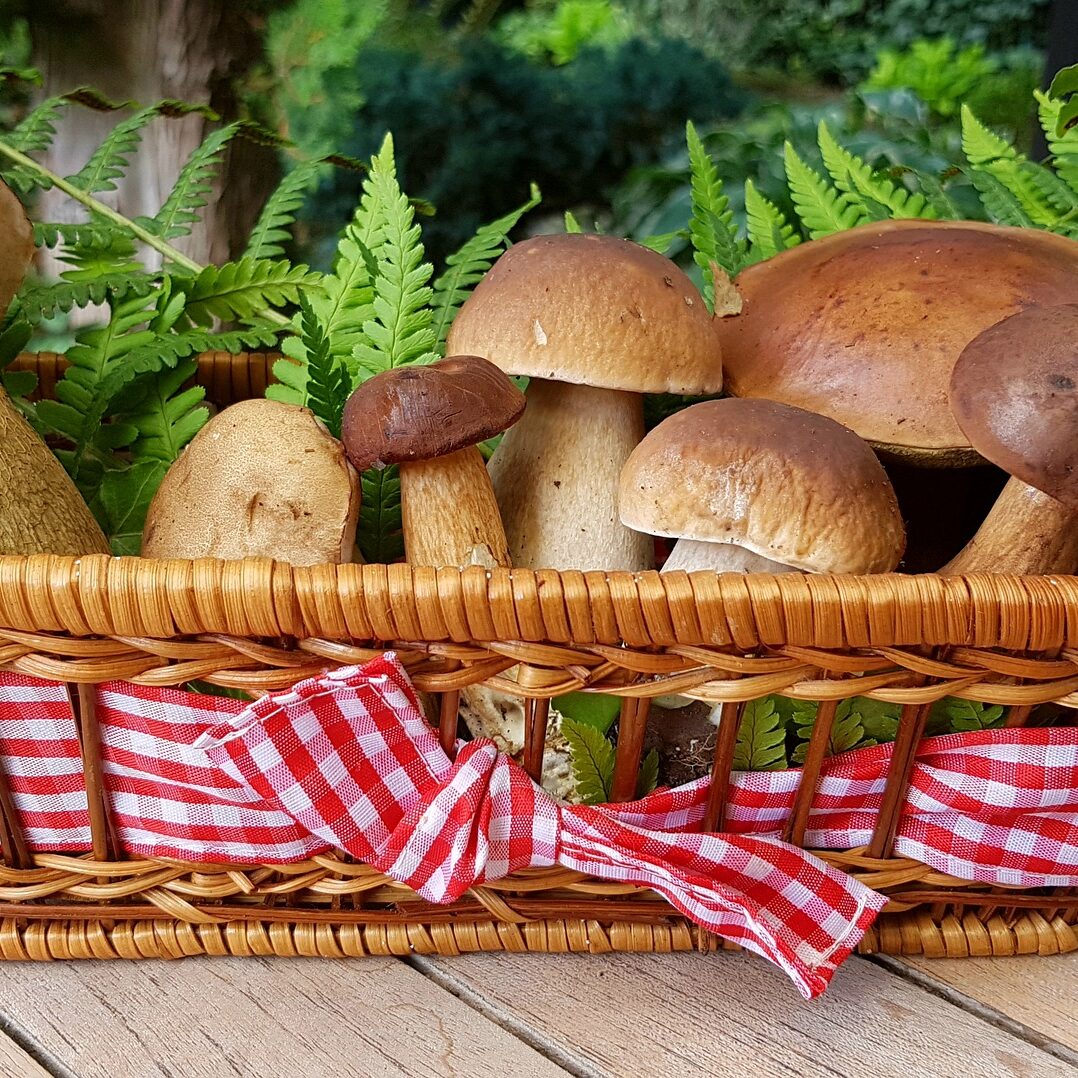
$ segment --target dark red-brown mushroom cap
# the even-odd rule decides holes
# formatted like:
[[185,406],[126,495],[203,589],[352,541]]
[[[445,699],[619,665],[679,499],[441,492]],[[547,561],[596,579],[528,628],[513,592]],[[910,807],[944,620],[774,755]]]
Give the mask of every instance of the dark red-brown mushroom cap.
[[380,373],[359,386],[347,401],[342,418],[342,441],[350,461],[359,471],[375,466],[433,459],[474,445],[507,429],[522,415],[525,405],[524,395],[496,365],[475,355],[452,356],[432,365],[407,366]]
[[957,422],[980,454],[1015,477],[1071,507],[1078,508],[1078,303],[1055,306],[1030,308],[1006,318],[979,334],[962,351],[951,376],[950,400]]

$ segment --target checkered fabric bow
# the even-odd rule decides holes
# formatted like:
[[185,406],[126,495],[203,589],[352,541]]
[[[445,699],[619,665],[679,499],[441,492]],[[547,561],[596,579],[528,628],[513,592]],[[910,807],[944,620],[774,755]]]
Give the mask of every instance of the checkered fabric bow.
[[[488,740],[464,743],[452,763],[422,716],[409,681],[395,657],[386,655],[362,667],[340,670],[252,704],[231,721],[207,731],[196,745],[232,778],[279,807],[308,833],[370,864],[434,902],[452,902],[474,884],[499,879],[520,868],[558,864],[599,877],[650,887],[703,928],[761,954],[783,968],[808,999],[819,994],[867,929],[887,899],[801,850],[774,838],[693,833],[644,827],[633,821],[634,806],[596,808],[561,804],[551,797]],[[676,804],[666,818],[677,821]]]

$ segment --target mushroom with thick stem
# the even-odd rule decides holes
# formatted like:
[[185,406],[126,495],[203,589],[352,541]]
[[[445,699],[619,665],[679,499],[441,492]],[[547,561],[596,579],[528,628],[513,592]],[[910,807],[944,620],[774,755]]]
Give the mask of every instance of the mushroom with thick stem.
[[567,234],[536,237],[515,245],[500,257],[460,310],[448,336],[451,351],[481,353],[509,374],[530,377],[527,413],[501,442],[489,465],[514,565],[536,568],[637,571],[653,566],[651,540],[624,527],[617,516],[616,489],[621,467],[644,433],[642,393],[712,394],[723,388],[721,358],[711,315],[690,279],[668,259],[629,241],[597,235]]
[[[506,539],[494,491],[478,443],[500,433],[517,421],[525,409],[525,396],[500,369],[481,357],[460,354],[428,366],[404,367],[380,373],[359,386],[347,401],[342,420],[342,438],[350,460],[359,471],[394,464],[399,466],[405,555],[410,564],[442,567],[480,565],[490,568],[510,565]],[[449,753],[455,744],[460,692],[446,692],[441,697],[439,723],[443,746]],[[475,716],[499,715],[488,690],[465,690]]]
[[192,559],[207,556],[229,560],[251,557],[272,558],[299,566],[352,561],[360,501],[359,478],[348,462],[341,445],[308,409],[267,399],[252,399],[229,406],[209,421],[170,467],[149,506],[143,533],[143,557]]
[[[619,503],[622,519],[630,527],[679,540],[662,570],[667,571],[870,573],[889,571],[899,564],[906,538],[896,497],[878,458],[861,438],[833,420],[790,406],[764,400],[728,399],[698,404],[673,415],[653,430],[633,452],[621,476]],[[741,710],[740,704],[723,704],[721,712],[705,829],[720,827]],[[814,776],[823,758],[835,705],[821,705],[804,771]],[[637,765],[620,742],[614,777],[627,786]]]
[[951,405],[959,425],[979,453],[1012,476],[973,539],[939,572],[947,574],[1006,572],[1021,574],[1071,573],[1078,569],[1078,303],[1031,309],[1010,316],[978,335],[962,352],[951,375]]
[[741,314],[715,322],[722,347],[727,390],[735,396],[776,400],[823,414],[854,430],[888,458],[922,466],[952,467],[979,463],[980,458],[951,411],[948,395],[951,372],[963,348],[984,329],[1025,308],[1072,302],[1078,270],[1078,242],[1039,229],[1006,227],[978,222],[896,220],[871,223],[793,248],[743,271],[735,282],[744,299]]

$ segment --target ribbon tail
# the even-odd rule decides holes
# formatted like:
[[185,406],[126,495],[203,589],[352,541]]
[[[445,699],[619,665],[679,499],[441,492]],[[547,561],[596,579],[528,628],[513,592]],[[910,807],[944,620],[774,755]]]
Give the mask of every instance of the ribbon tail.
[[599,810],[575,806],[564,810],[558,862],[600,878],[636,883],[656,891],[693,922],[717,936],[761,955],[784,970],[807,1000],[823,993],[836,970],[853,951],[886,903],[887,898],[795,846],[770,838],[650,831],[618,822]]

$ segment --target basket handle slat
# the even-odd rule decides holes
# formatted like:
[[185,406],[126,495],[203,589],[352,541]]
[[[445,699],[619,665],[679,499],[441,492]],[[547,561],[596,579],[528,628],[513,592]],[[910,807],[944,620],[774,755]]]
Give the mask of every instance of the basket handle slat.
[[97,686],[93,684],[67,684],[67,692],[79,737],[91,835],[91,851],[95,859],[101,861],[118,859],[120,849],[104,782],[102,759],[102,744],[96,697]]
[[23,869],[32,867],[32,859],[12,797],[6,773],[0,767],[0,848],[7,866]]
[[525,742],[523,762],[524,769],[534,781],[541,784],[543,764],[549,718],[550,701],[546,698],[525,697]]
[[646,698],[623,698],[620,712],[615,762],[611,790],[611,801],[617,803],[635,799],[650,709],[650,700]]
[[807,828],[812,803],[815,797],[838,707],[839,700],[826,700],[819,703],[810,737],[792,810],[783,831],[784,840],[798,846],[802,846]]
[[728,796],[738,733],[740,728],[744,706],[744,702],[726,702],[721,705],[719,727],[714,757],[708,798],[702,828],[705,833],[724,830]]

